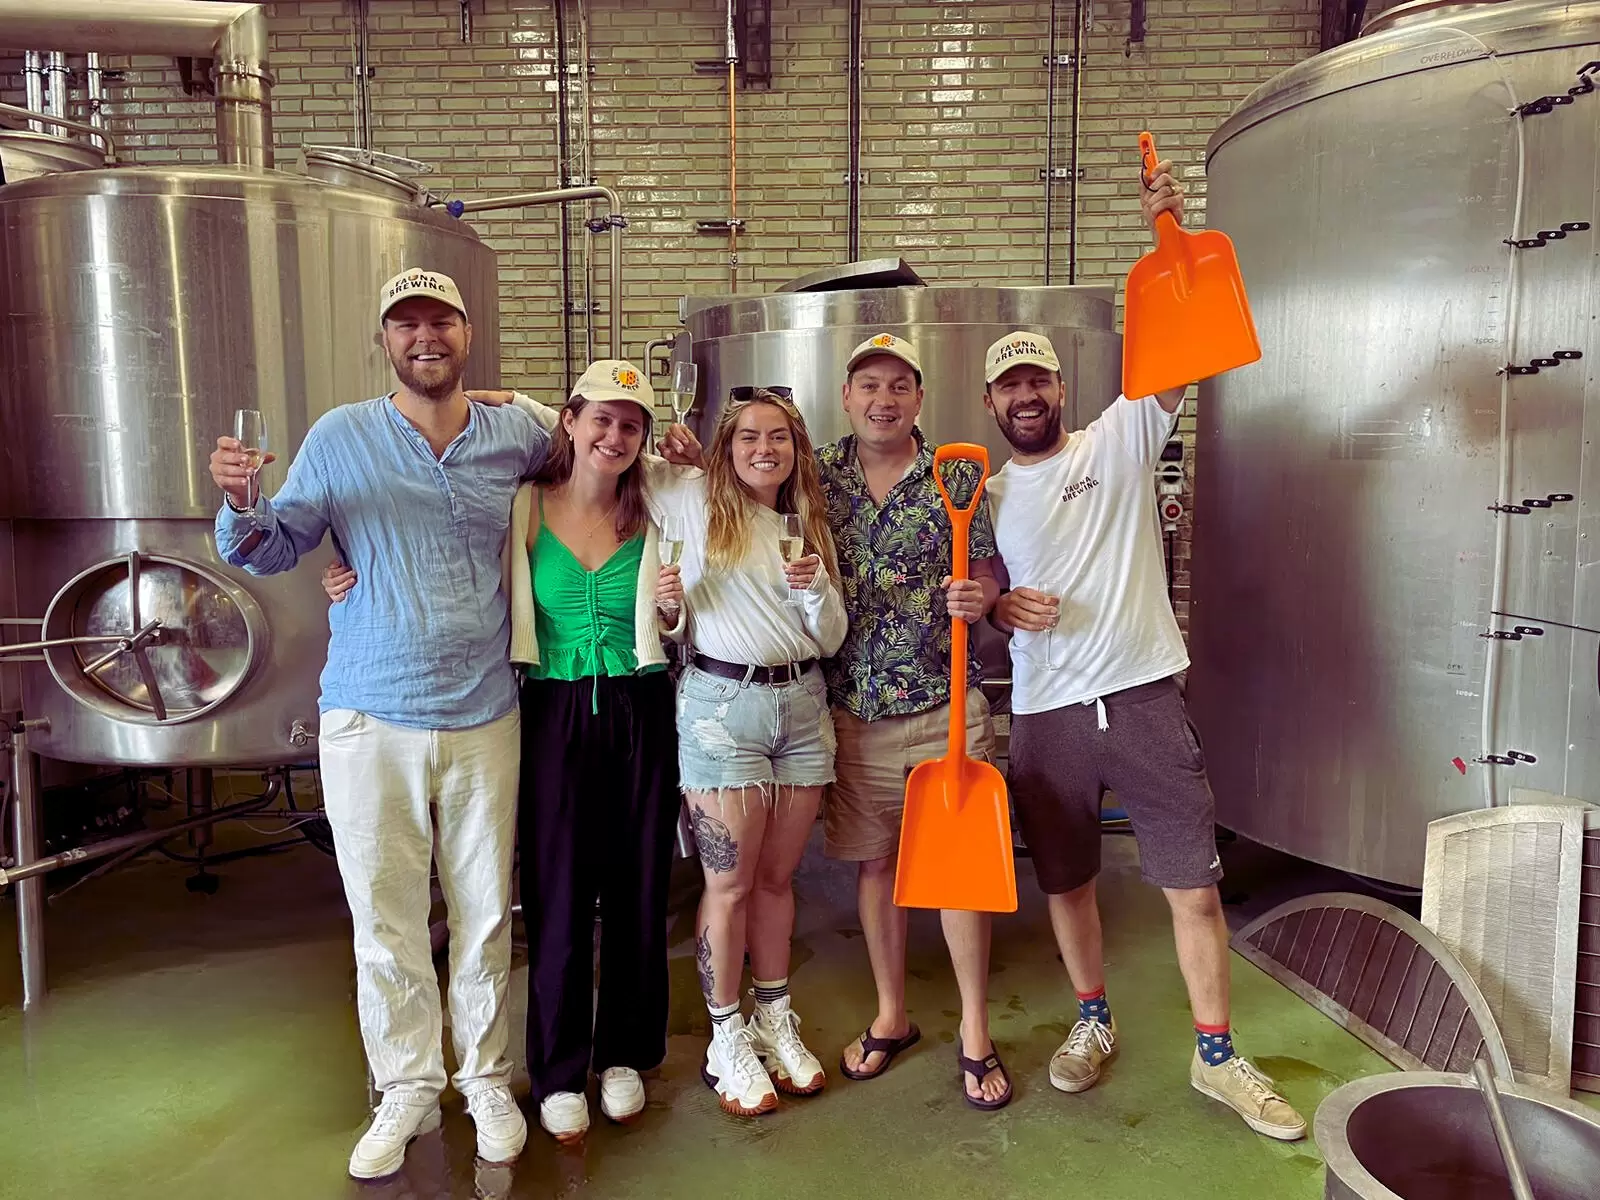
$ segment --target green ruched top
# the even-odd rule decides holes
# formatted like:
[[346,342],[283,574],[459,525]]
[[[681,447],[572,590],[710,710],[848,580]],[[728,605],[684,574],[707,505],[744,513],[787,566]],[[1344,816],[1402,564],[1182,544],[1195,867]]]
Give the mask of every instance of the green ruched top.
[[560,539],[543,524],[543,503],[540,497],[541,532],[529,554],[540,662],[526,668],[529,678],[573,681],[604,676],[623,676],[637,673],[635,602],[644,543],[642,531],[624,542],[598,570],[589,571]]

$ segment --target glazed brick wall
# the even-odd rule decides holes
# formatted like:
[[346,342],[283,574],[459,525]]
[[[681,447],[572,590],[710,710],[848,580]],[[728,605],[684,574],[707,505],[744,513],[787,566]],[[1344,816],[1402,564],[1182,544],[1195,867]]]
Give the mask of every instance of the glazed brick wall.
[[[902,255],[931,283],[1037,284],[1045,281],[1045,165],[1050,4],[1042,2],[894,3],[864,0],[860,256]],[[726,75],[695,70],[722,57],[724,6],[714,0],[589,0],[590,173],[620,192],[629,221],[625,245],[625,354],[677,328],[677,298],[686,293],[724,293],[732,286],[726,236],[697,233],[695,221],[730,216]],[[1316,50],[1319,0],[1149,0],[1143,43],[1127,44],[1129,3],[1096,1],[1083,45],[1075,281],[1116,285],[1148,243],[1131,189],[1137,131],[1149,127],[1188,185],[1192,224],[1204,221],[1203,147],[1216,127],[1255,86]],[[461,41],[457,0],[373,0],[369,9],[373,149],[429,163],[428,187],[446,198],[558,186],[553,0],[475,0],[471,41]],[[771,88],[741,90],[737,102],[738,215],[748,223],[738,245],[737,290],[762,291],[847,257],[847,2],[774,3]],[[300,145],[354,143],[351,6],[346,0],[270,3],[275,133],[281,164],[294,169]],[[500,255],[503,378],[531,391],[559,390],[564,383],[559,224],[552,208],[477,217],[473,223]],[[125,70],[108,107],[131,160],[146,165],[212,161],[212,104],[183,96],[170,60],[139,58],[105,63]],[[577,338],[571,370],[604,351],[606,246],[597,238],[593,276],[600,315],[573,317]],[[1050,217],[1050,279],[1068,282],[1069,186],[1057,182]],[[1056,106],[1058,165],[1065,166],[1070,130],[1069,71],[1060,71]],[[1175,600],[1187,621],[1188,521],[1178,534]],[[0,93],[20,101],[19,56],[0,54]],[[585,234],[572,234],[574,291],[581,296]],[[1058,54],[1070,51],[1070,18],[1058,16]],[[1182,423],[1192,472],[1192,413]],[[568,19],[577,22],[578,0],[565,0]]]

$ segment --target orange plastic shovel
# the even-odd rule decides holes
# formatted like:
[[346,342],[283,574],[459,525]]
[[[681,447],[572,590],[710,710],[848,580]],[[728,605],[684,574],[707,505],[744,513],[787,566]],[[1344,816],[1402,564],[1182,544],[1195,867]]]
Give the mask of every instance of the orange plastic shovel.
[[[952,617],[951,704],[947,755],[919,763],[908,776],[893,902],[905,907],[1014,913],[1018,906],[1012,838],[1005,780],[994,766],[966,756],[966,717],[968,630],[966,621]],[[934,456],[934,475],[953,528],[952,576],[958,580],[968,579],[968,531],[988,477],[988,453],[982,445],[953,443],[939,447]],[[968,506],[957,509],[938,470],[945,462],[970,459],[980,466],[979,481]]]
[[[1126,280],[1123,347],[1123,395],[1134,400],[1198,381],[1259,360],[1262,355],[1232,241],[1221,231],[1186,232],[1170,212],[1156,217],[1158,245],[1133,266]],[[1139,140],[1144,172],[1148,179],[1158,162],[1152,134],[1142,131]]]

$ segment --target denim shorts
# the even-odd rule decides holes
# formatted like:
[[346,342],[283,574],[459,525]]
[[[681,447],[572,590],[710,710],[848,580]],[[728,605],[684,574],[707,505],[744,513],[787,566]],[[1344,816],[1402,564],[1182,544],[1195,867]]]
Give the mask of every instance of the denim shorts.
[[712,791],[758,785],[770,795],[772,786],[806,787],[826,785],[834,781],[835,736],[822,670],[814,664],[798,681],[782,686],[760,685],[714,675],[690,665],[679,679],[677,697],[680,785],[684,791]]

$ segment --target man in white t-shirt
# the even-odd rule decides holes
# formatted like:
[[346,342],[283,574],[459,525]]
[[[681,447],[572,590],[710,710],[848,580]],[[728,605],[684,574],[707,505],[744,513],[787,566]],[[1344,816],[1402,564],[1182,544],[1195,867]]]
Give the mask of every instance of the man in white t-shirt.
[[[1168,599],[1152,474],[1183,402],[1183,388],[1136,400],[1118,397],[1085,429],[1069,433],[1060,424],[1066,390],[1054,347],[1043,335],[1017,331],[992,344],[986,357],[984,401],[1015,454],[989,484],[1003,592],[991,619],[1012,638],[1013,679],[1009,785],[1064,962],[1079,997],[1079,1019],[1049,1065],[1052,1086],[1072,1094],[1092,1087],[1117,1047],[1117,1029],[1106,998],[1096,880],[1100,865],[1100,807],[1111,790],[1128,814],[1138,843],[1143,879],[1164,890],[1172,911],[1177,951],[1197,1029],[1190,1074],[1192,1087],[1232,1107],[1257,1132],[1287,1141],[1304,1137],[1306,1123],[1253,1065],[1234,1053],[1229,1030],[1228,932],[1217,891],[1221,870],[1214,837],[1214,805],[1201,752],[1175,676],[1189,666],[1186,649]],[[1145,215],[1181,210],[1181,193],[1164,162],[1141,188]]]

